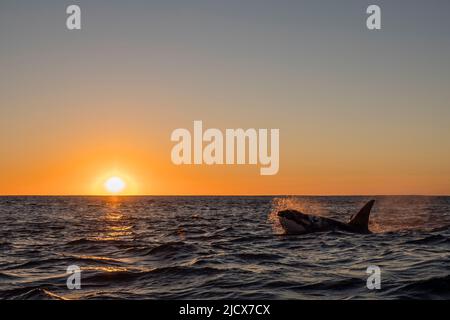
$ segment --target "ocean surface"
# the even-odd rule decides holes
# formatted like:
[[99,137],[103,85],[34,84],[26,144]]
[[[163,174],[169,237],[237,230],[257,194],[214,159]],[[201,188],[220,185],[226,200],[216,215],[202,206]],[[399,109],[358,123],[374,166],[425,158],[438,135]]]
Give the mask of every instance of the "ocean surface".
[[[278,197],[0,197],[0,299],[450,299],[450,197],[377,197],[369,225],[374,234],[365,235],[331,232],[294,236],[283,235],[275,214],[279,209],[292,208],[308,213],[332,217],[344,221],[359,210],[369,197]],[[381,271],[381,290],[369,290],[366,285],[368,275],[365,270],[371,265],[379,266]],[[73,264],[81,269],[81,290],[69,290],[66,283],[68,276],[66,270]]]

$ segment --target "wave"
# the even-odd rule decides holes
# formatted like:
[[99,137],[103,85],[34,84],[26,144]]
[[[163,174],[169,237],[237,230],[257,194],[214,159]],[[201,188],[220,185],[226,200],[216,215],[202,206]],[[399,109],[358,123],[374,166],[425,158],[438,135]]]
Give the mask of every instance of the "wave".
[[94,285],[95,286],[102,283],[115,284],[118,282],[128,282],[138,280],[148,280],[156,278],[156,280],[167,279],[175,279],[171,277],[179,276],[181,278],[197,276],[209,276],[215,274],[219,274],[224,272],[224,270],[211,267],[203,267],[199,268],[191,266],[173,266],[169,267],[165,267],[142,270],[137,270],[105,271],[98,270],[91,272],[85,271],[83,275],[83,282],[85,287]]
[[40,267],[55,266],[61,265],[66,266],[73,264],[80,264],[80,265],[92,263],[104,265],[118,264],[123,262],[119,260],[111,258],[94,256],[86,256],[70,255],[66,255],[62,255],[59,257],[50,258],[42,259],[36,259],[32,260],[22,263],[9,266],[4,270],[25,269],[31,269]]
[[0,281],[2,280],[6,280],[10,281],[11,280],[20,278],[19,276],[4,272],[0,272]]
[[276,254],[264,253],[239,253],[235,255],[235,256],[240,259],[250,261],[256,261],[258,262],[268,260],[278,260],[282,258],[282,256]]
[[16,289],[8,291],[1,292],[1,297],[5,299],[16,300],[69,300],[69,299],[61,295],[56,294],[46,289],[42,288],[30,287]]
[[105,238],[104,239],[96,238],[81,238],[75,240],[69,241],[65,243],[66,246],[70,246],[89,245],[94,245],[103,244],[107,245],[116,244],[122,245],[120,244],[125,244],[128,242],[121,240]]
[[447,237],[440,234],[436,234],[438,235],[432,235],[423,237],[423,238],[406,241],[405,244],[421,244],[426,245],[437,244],[441,244],[450,243],[450,239]]
[[188,244],[182,241],[177,241],[175,242],[171,242],[163,243],[151,248],[147,247],[135,247],[127,249],[125,253],[132,253],[139,256],[157,256],[162,258],[165,257],[172,258],[176,256],[179,256],[183,254],[191,253],[197,250],[196,245]]
[[445,276],[437,277],[432,277],[427,279],[419,280],[403,285],[395,291],[402,294],[408,294],[408,295],[416,298],[449,299],[450,297],[450,274]]
[[358,288],[365,286],[365,281],[360,278],[347,278],[343,279],[335,280],[322,281],[310,284],[303,284],[295,286],[295,289],[300,290],[317,290],[321,291],[336,290],[340,291],[345,290],[351,289]]

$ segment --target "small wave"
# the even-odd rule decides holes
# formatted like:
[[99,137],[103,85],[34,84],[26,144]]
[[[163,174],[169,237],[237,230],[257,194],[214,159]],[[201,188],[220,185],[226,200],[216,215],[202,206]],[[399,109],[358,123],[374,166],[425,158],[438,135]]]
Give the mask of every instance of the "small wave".
[[276,254],[260,253],[240,253],[235,256],[243,260],[258,261],[258,262],[266,260],[278,260],[282,258],[282,257]]
[[425,244],[423,245],[437,244],[450,243],[450,239],[447,237],[437,234],[439,235],[432,235],[424,237],[424,238],[406,241],[405,244]]
[[168,254],[170,253],[183,251],[188,252],[192,251],[195,249],[195,245],[189,245],[181,241],[179,242],[171,242],[162,244],[154,248],[150,249],[149,254],[157,255],[164,254]]
[[306,284],[298,286],[297,289],[306,290],[340,290],[338,291],[349,289],[362,287],[363,281],[359,278],[347,278],[345,279],[336,280],[328,281],[323,281],[310,284]]
[[201,234],[195,235],[197,234],[191,235],[189,235],[189,238],[197,241],[206,240],[216,239],[222,237],[223,235],[227,235],[228,236],[233,232],[234,228],[232,227],[225,227],[216,230],[207,232],[201,231]]
[[156,247],[150,248],[147,247],[129,248],[126,253],[132,253],[137,254],[141,256],[145,256],[152,255],[161,257],[168,256],[178,256],[181,254],[194,252],[197,247],[191,244],[187,244],[182,241],[178,241],[174,242],[169,242],[158,245]]
[[29,269],[41,267],[60,265],[77,264],[82,264],[95,262],[96,264],[109,265],[113,263],[117,264],[122,262],[119,260],[105,257],[89,256],[85,256],[69,255],[65,254],[58,257],[43,259],[36,259],[21,263],[10,266],[4,270]]
[[13,265],[8,266],[10,267],[5,268],[5,270],[9,270],[22,269],[33,268],[44,265],[53,265],[62,260],[59,258],[49,258],[47,259],[41,259],[31,260],[26,262]]
[[223,273],[225,271],[218,268],[210,267],[202,267],[200,268],[188,266],[175,266],[171,267],[156,268],[150,272],[151,274],[166,275],[179,275],[185,277],[198,276],[202,276],[206,277],[209,276]]
[[251,235],[249,236],[245,236],[235,237],[229,240],[230,242],[235,243],[244,243],[248,242],[251,243],[255,241],[260,241],[269,240],[269,241],[273,239],[273,235]]
[[90,269],[83,269],[83,278],[84,286],[91,286],[106,282],[107,284],[121,282],[127,282],[132,281],[144,276],[148,273],[145,271],[134,271],[125,269],[121,270],[110,270],[95,268]]
[[121,240],[112,239],[108,239],[84,238],[79,238],[81,239],[74,240],[67,242],[66,241],[66,245],[71,246],[83,245],[98,244],[106,243],[110,244],[112,243],[117,244],[121,244],[125,242]]
[[79,239],[67,242],[66,245],[70,246],[81,245],[95,243],[97,242],[95,241],[84,238],[80,238],[82,239]]
[[3,252],[7,253],[6,252],[13,249],[13,245],[10,242],[6,241],[0,241],[0,248]]
[[3,272],[0,271],[0,281],[3,280],[7,280],[9,281],[15,279],[20,278],[20,277],[9,273]]
[[424,296],[430,297],[430,295],[435,295],[441,299],[448,299],[450,296],[450,275],[439,277],[434,277],[422,280],[418,280],[413,283],[406,284],[397,290],[398,292],[407,293],[414,293],[414,296]]
[[165,267],[142,270],[131,270],[127,269],[116,271],[102,271],[98,269],[92,272],[86,270],[83,277],[85,285],[97,285],[101,283],[107,283],[107,284],[119,282],[130,282],[138,279],[145,280],[154,277],[167,276],[173,277],[178,276],[182,277],[201,276],[209,276],[215,274],[222,273],[223,271],[219,269],[210,267],[203,267],[199,268],[190,266],[174,266],[170,267]]
[[68,241],[63,245],[69,249],[67,250],[76,250],[80,252],[88,252],[86,251],[94,252],[97,250],[101,250],[106,247],[114,247],[123,250],[125,250],[136,245],[133,239],[128,241],[111,238],[81,238],[76,240]]
[[450,224],[440,227],[437,227],[430,230],[430,232],[441,232],[450,230]]
[[64,254],[63,256],[67,259],[72,259],[79,262],[92,262],[109,265],[110,264],[119,264],[123,263],[121,260],[112,258],[99,256],[81,255]]
[[7,299],[14,300],[70,300],[64,296],[58,295],[44,288],[29,287],[27,288],[22,288],[4,292],[1,295]]

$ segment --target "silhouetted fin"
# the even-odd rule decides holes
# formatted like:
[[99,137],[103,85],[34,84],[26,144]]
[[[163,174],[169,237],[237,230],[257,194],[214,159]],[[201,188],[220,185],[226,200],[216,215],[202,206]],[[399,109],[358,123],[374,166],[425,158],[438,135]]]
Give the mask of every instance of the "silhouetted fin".
[[358,228],[365,231],[367,230],[368,232],[368,226],[370,213],[372,208],[375,201],[376,200],[370,200],[370,201],[366,203],[363,207],[357,214],[353,216],[348,224],[350,225]]

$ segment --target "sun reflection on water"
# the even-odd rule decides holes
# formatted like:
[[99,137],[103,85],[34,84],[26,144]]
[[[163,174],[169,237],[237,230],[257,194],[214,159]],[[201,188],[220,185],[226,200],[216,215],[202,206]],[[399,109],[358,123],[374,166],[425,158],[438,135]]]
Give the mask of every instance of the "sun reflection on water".
[[98,233],[97,240],[103,241],[120,240],[124,240],[130,237],[133,233],[132,231],[133,227],[130,222],[130,218],[126,211],[123,207],[124,203],[123,199],[119,197],[108,197],[105,208],[103,214],[100,219],[100,224],[98,229]]

